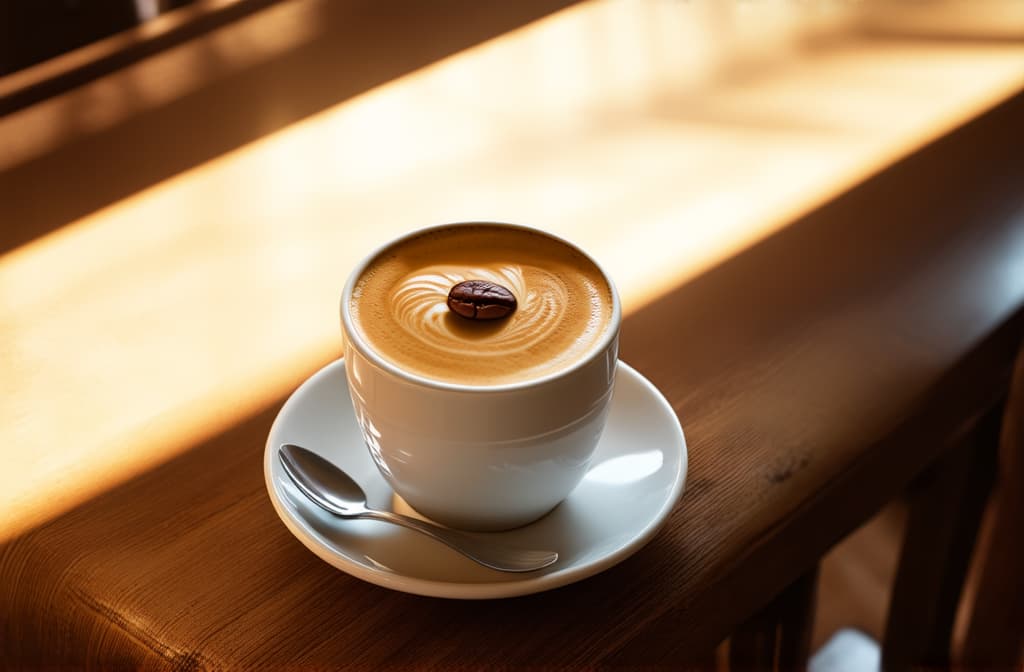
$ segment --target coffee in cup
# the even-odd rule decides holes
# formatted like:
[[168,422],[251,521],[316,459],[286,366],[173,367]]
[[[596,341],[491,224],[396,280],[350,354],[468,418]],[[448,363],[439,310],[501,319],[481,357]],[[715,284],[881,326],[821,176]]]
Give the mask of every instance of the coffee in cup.
[[[357,279],[348,305],[354,328],[364,342],[385,360],[410,374],[441,382],[483,387],[519,383],[557,374],[589,357],[609,332],[613,310],[612,289],[599,268],[587,255],[559,240],[527,229],[481,225],[470,225],[430,230],[405,239],[374,257]],[[476,321],[449,309],[446,301],[453,286],[473,279],[506,289],[513,295],[516,308],[498,319]]]
[[509,224],[467,223],[438,226],[402,237],[366,258],[351,274],[341,301],[347,377],[356,416],[374,461],[395,492],[420,513],[443,524],[473,530],[498,530],[520,526],[539,518],[564,499],[584,476],[602,431],[613,386],[621,311],[614,285],[594,260],[569,242],[537,230]]

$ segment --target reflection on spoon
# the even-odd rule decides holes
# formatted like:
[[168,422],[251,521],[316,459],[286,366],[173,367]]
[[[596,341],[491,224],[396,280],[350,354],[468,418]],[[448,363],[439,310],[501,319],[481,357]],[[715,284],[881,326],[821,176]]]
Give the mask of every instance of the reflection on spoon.
[[283,444],[278,451],[278,457],[285,472],[299,490],[317,506],[339,517],[371,519],[395,524],[416,531],[434,539],[482,565],[499,571],[510,572],[530,572],[552,565],[559,557],[557,552],[509,547],[480,535],[461,532],[390,512],[368,508],[364,491],[347,473],[319,455],[294,444]]

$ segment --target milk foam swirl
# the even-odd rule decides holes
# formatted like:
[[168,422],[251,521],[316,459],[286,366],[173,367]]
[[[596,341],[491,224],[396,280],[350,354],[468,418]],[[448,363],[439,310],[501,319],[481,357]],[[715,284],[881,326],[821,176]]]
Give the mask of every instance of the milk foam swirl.
[[[372,259],[353,286],[348,306],[355,330],[373,351],[405,372],[440,381],[487,386],[533,380],[564,370],[592,355],[612,326],[614,295],[610,284],[598,267],[577,249],[537,232],[486,224],[453,226],[401,240]],[[448,308],[447,296],[454,285],[467,280],[483,280],[503,286],[515,296],[518,308],[504,318],[482,321],[465,319]]]
[[[490,358],[505,356],[523,351],[545,340],[558,328],[560,320],[559,306],[564,306],[569,298],[569,291],[564,282],[554,274],[540,270],[533,272],[528,286],[521,266],[506,265],[495,268],[471,268],[439,265],[418,270],[400,281],[395,288],[391,305],[393,318],[409,335],[433,350],[463,357],[481,356]],[[471,279],[486,280],[506,287],[515,295],[519,304],[512,318],[499,330],[489,336],[486,350],[476,353],[466,351],[466,335],[457,330],[460,318],[452,316],[446,305],[447,292],[457,283]]]

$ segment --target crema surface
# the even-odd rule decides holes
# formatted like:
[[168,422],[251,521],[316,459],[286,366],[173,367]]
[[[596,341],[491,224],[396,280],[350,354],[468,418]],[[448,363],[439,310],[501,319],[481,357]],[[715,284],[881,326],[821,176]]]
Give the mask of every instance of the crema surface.
[[[566,369],[594,352],[609,328],[613,309],[612,290],[595,264],[570,246],[537,233],[499,226],[465,225],[429,232],[397,243],[372,260],[355,283],[349,306],[355,329],[375,353],[409,373],[444,382],[486,386],[508,384],[542,377]],[[457,283],[473,279],[486,280],[507,287],[517,298],[518,308],[508,317],[492,321],[472,321],[452,313],[446,305],[449,290]]]

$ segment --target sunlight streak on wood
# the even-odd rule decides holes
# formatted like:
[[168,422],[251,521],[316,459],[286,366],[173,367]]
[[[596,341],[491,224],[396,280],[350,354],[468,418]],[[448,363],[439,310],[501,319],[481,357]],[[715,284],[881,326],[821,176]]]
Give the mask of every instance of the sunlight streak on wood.
[[[711,40],[671,40],[663,26],[715,20],[701,3],[650,3],[652,9],[626,14],[626,3],[586,3],[418,71],[156,185],[0,257],[0,422],[5,468],[0,476],[0,539],[25,529],[232,426],[288,393],[306,374],[340,353],[336,302],[348,271],[368,250],[407,230],[444,221],[499,220],[535,225],[577,241],[602,262],[617,281],[628,313],[757,241],[901,156],[1019,90],[1024,83],[1024,46],[862,40],[853,37],[797,47],[762,69],[708,50]],[[100,96],[110,81],[100,79],[90,89]]]

